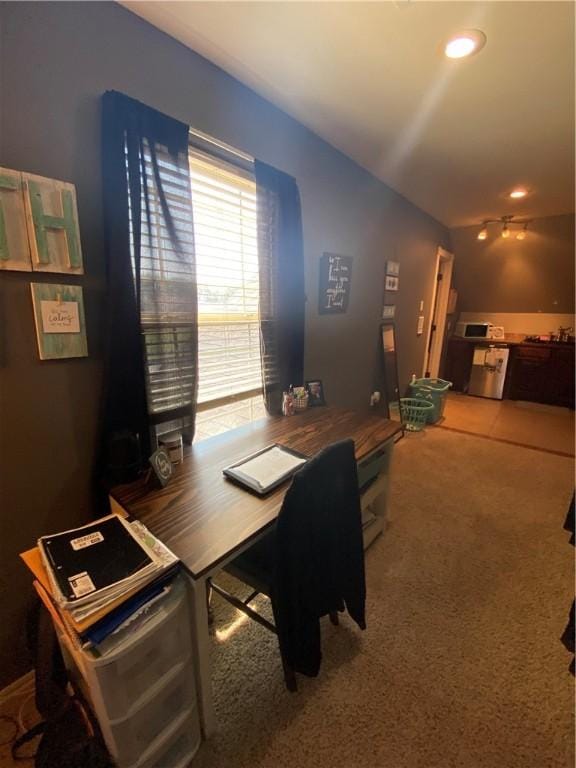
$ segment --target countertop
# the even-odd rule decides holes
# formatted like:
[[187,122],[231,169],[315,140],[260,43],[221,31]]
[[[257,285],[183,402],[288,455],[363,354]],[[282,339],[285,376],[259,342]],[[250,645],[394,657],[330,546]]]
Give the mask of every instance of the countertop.
[[574,348],[574,337],[571,337],[571,341],[563,342],[539,342],[526,340],[526,334],[505,334],[504,339],[474,339],[455,336],[450,337],[450,341],[454,341],[477,345],[504,344],[510,346],[528,346],[542,348]]

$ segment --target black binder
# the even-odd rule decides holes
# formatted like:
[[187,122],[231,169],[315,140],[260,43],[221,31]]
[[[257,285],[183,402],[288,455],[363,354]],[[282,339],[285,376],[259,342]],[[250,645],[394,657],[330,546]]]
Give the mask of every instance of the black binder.
[[73,530],[50,536],[42,537],[38,543],[50,568],[53,577],[66,601],[74,602],[115,584],[134,575],[153,562],[147,553],[130,532],[117,515],[111,515],[92,524]]

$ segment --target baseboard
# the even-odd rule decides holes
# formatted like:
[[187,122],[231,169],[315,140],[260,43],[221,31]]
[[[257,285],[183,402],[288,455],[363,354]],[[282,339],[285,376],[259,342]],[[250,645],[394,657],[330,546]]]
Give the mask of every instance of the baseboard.
[[10,684],[0,691],[0,704],[13,697],[33,692],[34,688],[34,671],[30,669],[30,671]]

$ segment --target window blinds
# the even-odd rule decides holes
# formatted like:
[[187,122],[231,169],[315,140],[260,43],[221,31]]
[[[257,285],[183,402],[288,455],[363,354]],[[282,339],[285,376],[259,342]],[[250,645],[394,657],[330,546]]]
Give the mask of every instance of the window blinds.
[[260,333],[259,320],[259,270],[257,244],[256,189],[252,174],[192,148],[190,152],[190,167],[197,277],[199,340],[199,408],[220,404],[261,391]]
[[[151,423],[162,423],[172,419],[189,415],[196,388],[196,290],[194,260],[194,235],[191,208],[188,168],[180,166],[166,148],[155,145],[154,157],[144,139],[140,160],[140,199],[129,201],[129,212],[133,270],[140,302],[140,316],[144,350],[148,410]],[[139,227],[134,226],[134,205],[139,205]],[[135,264],[137,252],[140,264]]]

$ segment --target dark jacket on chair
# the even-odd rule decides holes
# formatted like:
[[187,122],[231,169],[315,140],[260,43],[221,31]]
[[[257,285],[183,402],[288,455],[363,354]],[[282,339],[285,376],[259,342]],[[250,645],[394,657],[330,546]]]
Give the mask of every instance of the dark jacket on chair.
[[360,628],[365,629],[365,576],[360,501],[353,440],[346,440],[329,446],[308,462],[295,476],[286,496],[278,518],[274,540],[275,568],[273,603],[280,647],[285,662],[295,671],[311,676],[318,675],[321,659],[319,618],[329,612],[346,609]]

